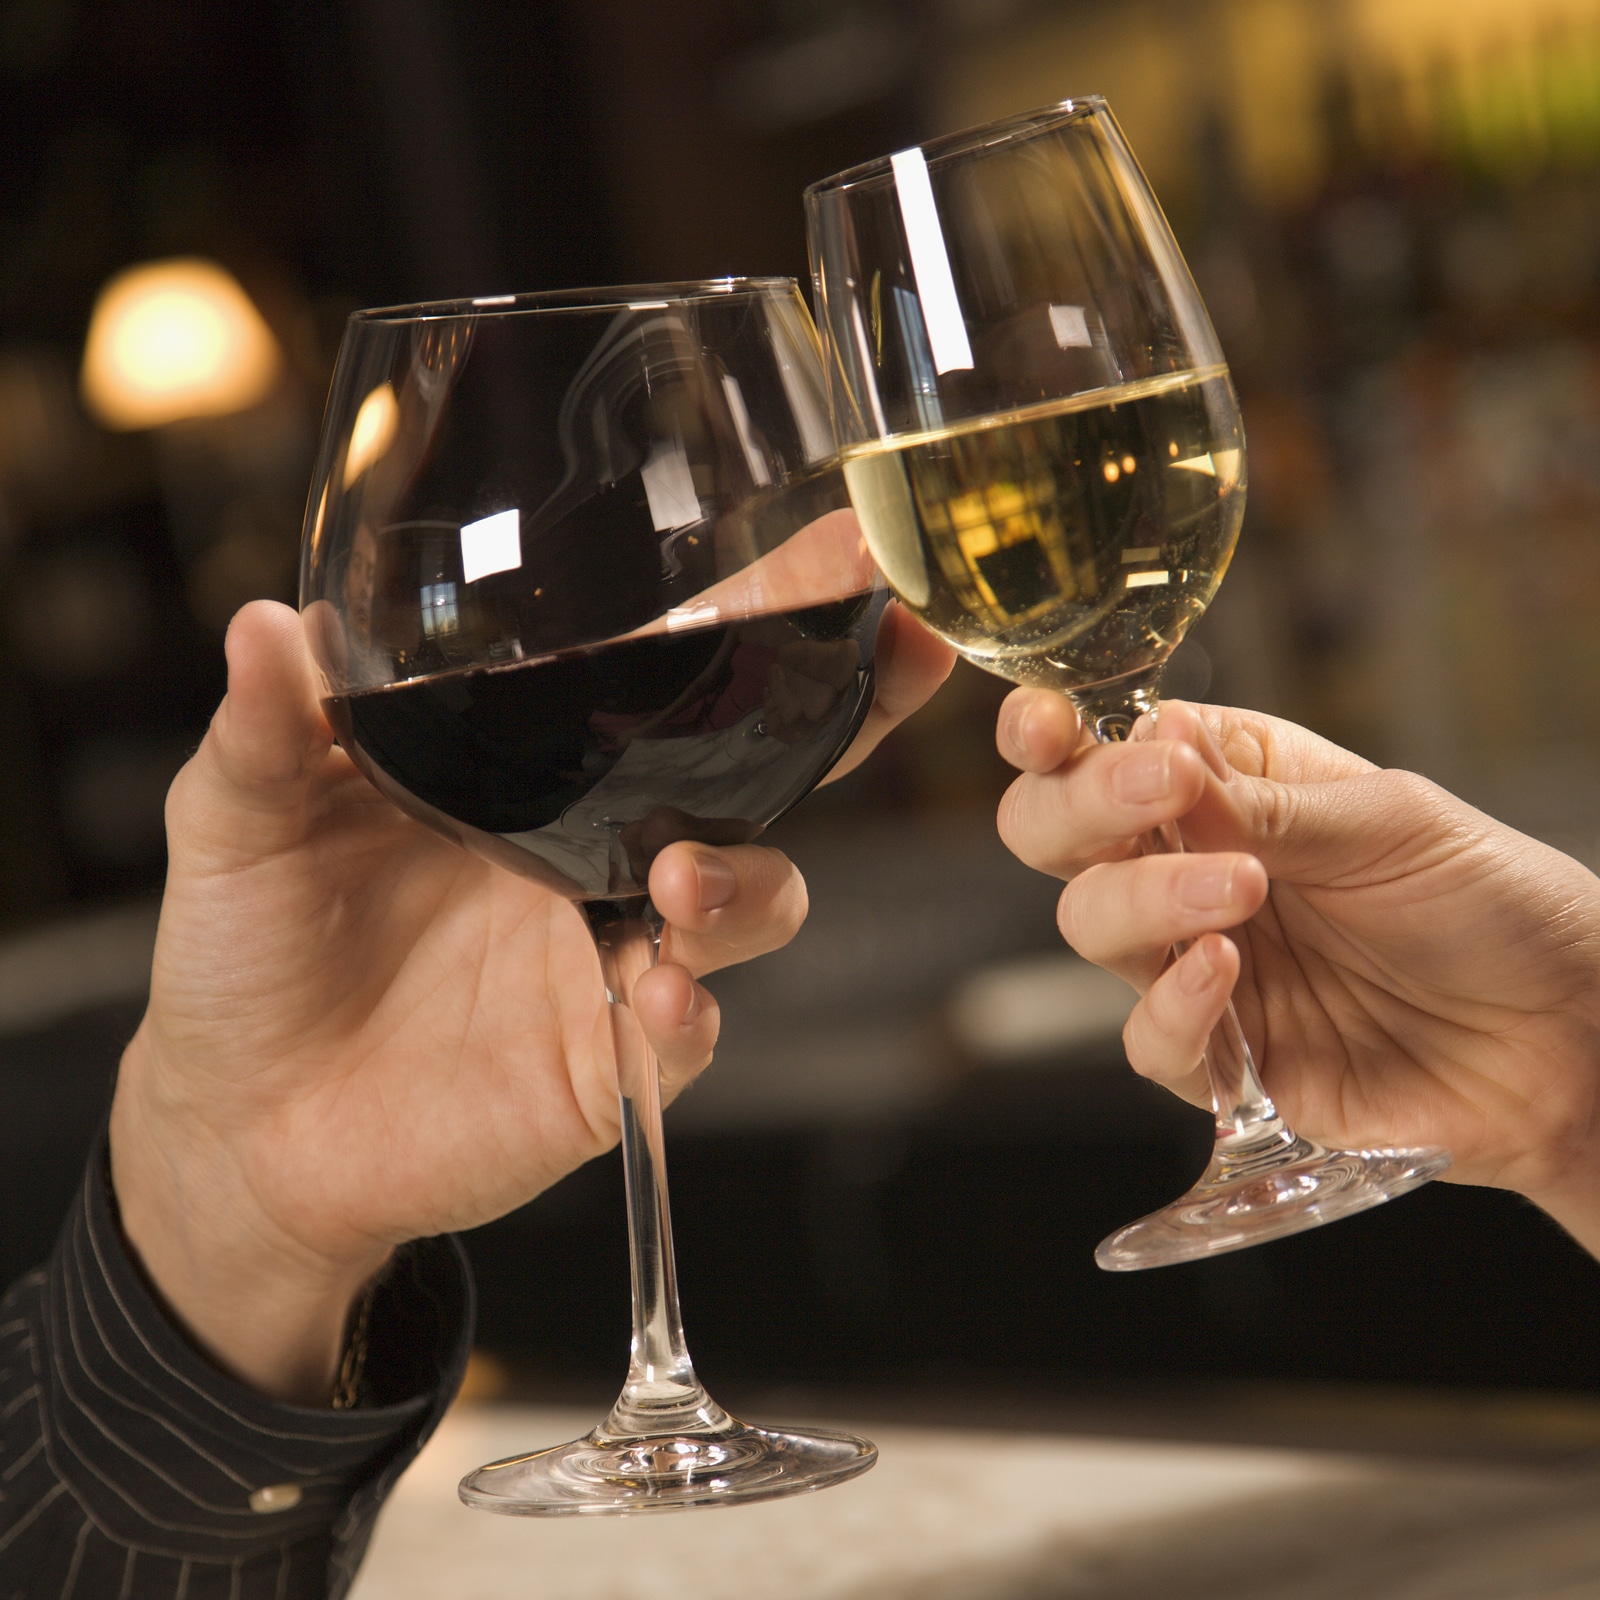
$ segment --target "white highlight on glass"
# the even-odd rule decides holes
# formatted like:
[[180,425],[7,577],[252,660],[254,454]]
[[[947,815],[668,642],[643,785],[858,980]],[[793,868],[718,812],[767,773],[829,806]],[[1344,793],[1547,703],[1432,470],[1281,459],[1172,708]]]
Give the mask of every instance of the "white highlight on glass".
[[675,439],[656,441],[641,470],[652,522],[656,531],[663,533],[700,522],[702,514],[689,463],[681,441]]
[[1170,574],[1166,571],[1152,572],[1130,573],[1125,576],[1124,581],[1125,588],[1129,590],[1149,587],[1166,586],[1170,581]]
[[519,568],[522,564],[519,509],[513,508],[462,526],[459,530],[464,582],[471,583],[487,575]]
[[1144,562],[1153,561],[1159,558],[1161,551],[1160,547],[1129,547],[1123,551],[1121,559],[1123,564],[1135,564]]
[[859,354],[862,386],[870,403],[876,428],[876,436],[883,437],[887,435],[888,429],[877,387],[873,366],[871,345],[864,323],[859,303],[853,297],[850,304],[853,327]]
[[1063,349],[1092,346],[1093,341],[1088,327],[1085,308],[1074,305],[1050,305],[1049,316],[1054,335],[1059,346]]
[[974,363],[922,149],[914,147],[892,155],[891,162],[921,307],[937,373],[973,369]]
[[715,602],[691,602],[682,606],[669,609],[665,615],[666,628],[669,633],[695,627],[705,626],[721,620],[722,612]]
[[815,336],[795,300],[788,296],[771,299],[766,308],[780,379],[800,436],[801,445],[808,464],[830,459],[836,451],[826,396],[817,385],[814,360],[796,355],[814,343]]
[[1217,476],[1215,464],[1209,452],[1201,455],[1169,463],[1171,468],[1193,472],[1213,477]]
[[636,312],[668,308],[669,302],[664,300],[642,302],[628,302],[628,309]]
[[504,294],[502,295],[476,297],[472,299],[471,304],[475,307],[490,307],[514,304],[517,297],[513,294]]
[[726,374],[721,381],[732,420],[755,485],[759,487],[769,486],[772,481],[770,469],[754,438],[747,409],[738,380],[730,374]]

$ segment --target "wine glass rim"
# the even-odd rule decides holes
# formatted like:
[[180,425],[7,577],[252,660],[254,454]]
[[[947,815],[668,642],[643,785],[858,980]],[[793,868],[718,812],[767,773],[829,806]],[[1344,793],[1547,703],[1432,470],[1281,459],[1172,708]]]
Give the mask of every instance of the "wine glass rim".
[[[1088,116],[1109,111],[1105,97],[1096,94],[1069,97],[1052,105],[965,128],[924,142],[919,146],[929,167],[1020,136],[1036,133]],[[805,198],[891,178],[893,156],[883,156],[857,165],[806,186]]]
[[724,300],[740,296],[798,292],[798,280],[785,276],[727,276],[719,278],[546,290],[384,306],[359,310],[351,314],[351,323],[375,324],[467,319],[567,310],[592,311],[639,309],[649,305]]

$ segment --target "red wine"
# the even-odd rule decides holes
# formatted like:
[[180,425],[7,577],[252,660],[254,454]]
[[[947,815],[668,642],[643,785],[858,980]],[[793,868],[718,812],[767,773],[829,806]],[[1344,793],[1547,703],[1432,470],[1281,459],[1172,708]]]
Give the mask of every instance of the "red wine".
[[872,703],[874,643],[884,596],[876,590],[831,603],[699,628],[649,634],[517,663],[451,672],[329,699],[326,709],[341,744],[374,785],[406,811],[465,846],[580,900],[642,894],[655,853],[680,837],[721,845],[748,841],[813,788],[848,746]]

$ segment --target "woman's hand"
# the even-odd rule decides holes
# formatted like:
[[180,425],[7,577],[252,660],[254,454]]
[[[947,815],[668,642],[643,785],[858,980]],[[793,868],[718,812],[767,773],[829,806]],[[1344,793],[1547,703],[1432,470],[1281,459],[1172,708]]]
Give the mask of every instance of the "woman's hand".
[[[567,901],[468,854],[412,821],[376,793],[336,746],[321,711],[298,617],[263,601],[241,611],[228,635],[229,694],[168,797],[169,866],[147,1012],[123,1059],[111,1120],[112,1174],[126,1234],[152,1280],[193,1336],[221,1364],[270,1394],[317,1403],[331,1392],[348,1307],[398,1242],[480,1224],[513,1209],[616,1141],[619,1129],[609,1024],[595,953],[581,913]],[[649,881],[667,926],[660,967],[640,978],[633,1005],[660,1058],[667,1097],[708,1064],[720,1020],[699,977],[785,944],[805,918],[806,890],[795,868],[773,849],[675,844],[659,855]],[[868,746],[935,690],[950,657],[902,616],[888,623],[879,702],[862,736]]]
[[[1600,880],[1573,860],[1498,823],[1414,774],[1379,769],[1291,724],[1244,711],[1168,703],[1124,745],[1095,745],[1063,698],[1020,689],[1003,706],[997,737],[1002,754],[1022,770],[999,809],[1002,838],[1029,865],[1067,880],[1058,915],[1067,942],[1141,991],[1123,1035],[1133,1067],[1197,1104],[1211,1105],[1201,1052],[1231,993],[1270,1094],[1296,1131],[1335,1147],[1442,1144],[1454,1153],[1453,1180],[1512,1188],[1536,1201],[1600,1254]],[[1134,841],[1145,829],[1180,818],[1188,855],[1141,856]],[[1170,945],[1187,938],[1194,946],[1169,966]]]

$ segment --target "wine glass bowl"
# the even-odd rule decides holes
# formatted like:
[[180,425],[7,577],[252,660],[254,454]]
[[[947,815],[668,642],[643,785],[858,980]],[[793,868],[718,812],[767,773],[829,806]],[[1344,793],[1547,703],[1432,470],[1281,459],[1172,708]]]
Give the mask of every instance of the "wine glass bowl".
[[1237,540],[1245,492],[1244,437],[1225,361],[1181,258],[1103,101],[1084,100],[957,135],[845,172],[806,191],[831,400],[851,488],[875,555],[901,596],[962,653],[1003,676],[1069,691],[1159,667],[1216,591]]
[[[790,280],[749,280],[664,299],[662,286],[359,313],[352,321],[334,383],[302,561],[301,597],[335,732],[365,774],[396,803],[469,848],[580,900],[645,893],[649,859],[675,836],[725,844],[751,838],[823,776],[871,704],[871,651],[881,602],[833,455],[810,326]],[[809,668],[829,674],[826,714],[769,734],[766,702]]]
[[656,961],[662,925],[647,891],[654,857],[677,839],[722,846],[752,840],[827,774],[872,706],[874,646],[887,592],[865,548],[834,451],[817,337],[792,279],[731,279],[506,297],[360,312],[349,323],[333,381],[302,544],[301,607],[330,722],[342,746],[378,790],[431,829],[583,907],[605,980],[621,1105],[634,1305],[629,1375],[611,1415],[586,1438],[479,1469],[461,1485],[469,1505],[526,1516],[625,1513],[734,1503],[824,1487],[870,1467],[875,1449],[852,1435],[751,1427],[726,1414],[697,1381],[681,1329],[667,1199],[657,1064],[630,1006],[635,982]]
[[[1097,740],[1126,739],[1142,714],[1156,711],[1161,669],[1223,580],[1240,529],[1247,478],[1244,432],[1223,352],[1180,251],[1121,131],[1102,98],[1087,97],[931,142],[844,172],[807,189],[808,225],[830,400],[847,482],[871,551],[902,602],[971,661],[1007,679],[1065,692]],[[1289,1130],[1264,1091],[1231,1003],[1205,1052],[1217,1114],[1213,1161],[1191,1194],[1109,1237],[1096,1253],[1103,1268],[1129,1270],[1187,1260],[1298,1231],[1383,1201],[1439,1174],[1450,1162],[1444,1150],[1327,1151]],[[1175,824],[1140,841],[1150,852],[1182,849]]]

